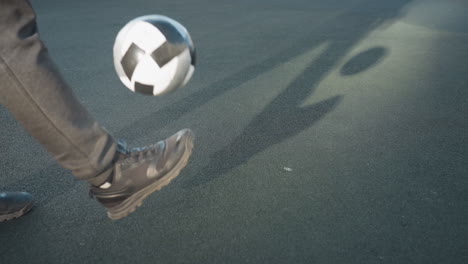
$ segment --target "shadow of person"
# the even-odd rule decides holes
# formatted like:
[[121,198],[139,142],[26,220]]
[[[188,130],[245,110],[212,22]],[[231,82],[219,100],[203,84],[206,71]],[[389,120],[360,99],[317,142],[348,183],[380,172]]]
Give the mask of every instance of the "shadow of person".
[[384,47],[374,47],[360,53],[351,58],[347,63],[343,65],[340,71],[341,75],[345,76],[357,74],[365,71],[374,66],[375,66],[387,56],[388,56],[388,49]]
[[[128,140],[136,139],[147,133],[149,126],[154,129],[154,131],[162,129],[184,115],[201,107],[216,98],[267,72],[288,60],[301,54],[307,50],[327,42],[346,42],[349,48],[358,43],[361,38],[374,29],[386,24],[399,16],[400,12],[411,0],[397,0],[387,4],[389,8],[375,15],[362,18],[360,21],[356,21],[356,9],[360,12],[369,5],[373,6],[374,2],[369,0],[363,2],[358,5],[348,9],[341,15],[329,21],[325,19],[322,24],[317,26],[311,25],[311,33],[302,37],[291,41],[291,45],[286,49],[280,51],[270,56],[265,60],[249,65],[234,73],[209,85],[203,89],[174,103],[156,111],[146,116],[141,117],[121,129],[118,134],[124,136]],[[336,32],[345,32],[346,41],[344,41],[342,36],[333,33]],[[198,62],[203,61],[202,54],[199,54]],[[334,57],[337,61],[341,58]]]
[[284,114],[273,117],[277,112],[278,108],[272,106],[259,116],[245,128],[246,129],[227,146],[212,155],[209,164],[196,173],[197,177],[192,178],[184,183],[184,188],[190,188],[194,186],[202,185],[228,172],[238,166],[248,161],[251,157],[273,145],[280,143],[284,140],[297,134],[321,119],[335,108],[342,99],[342,96],[335,96],[331,98],[303,109],[297,108]]
[[[288,48],[270,56],[265,60],[247,67],[169,106],[140,119],[125,127],[121,132],[130,135],[142,135],[151,123],[160,129],[183,115],[188,113],[231,90],[267,72],[288,60],[324,43],[328,44],[327,49],[317,58],[291,83],[256,116],[239,135],[220,151],[209,154],[210,162],[200,169],[191,171],[192,177],[188,176],[183,182],[184,187],[188,188],[206,183],[219,177],[245,162],[258,153],[273,145],[278,144],[311,126],[336,108],[339,102],[343,99],[343,95],[338,95],[304,108],[299,106],[312,94],[329,72],[335,69],[345,55],[370,32],[382,25],[386,24],[399,16],[402,8],[412,0],[398,0],[387,3],[376,12],[372,12],[374,5],[373,1],[365,1],[355,6],[345,10],[338,16],[316,28],[312,27],[310,34],[300,39],[293,40]],[[378,47],[369,50],[355,57],[344,66],[342,70],[343,75],[355,74],[368,69],[387,55],[385,48]],[[369,12],[364,15],[356,15],[357,12]]]
[[251,121],[239,136],[234,139],[231,143],[219,151],[213,154],[209,163],[197,173],[197,177],[185,182],[184,186],[189,188],[193,186],[201,185],[226,173],[249,160],[254,155],[299,133],[321,119],[328,113],[335,109],[344,96],[339,95],[335,96],[309,106],[303,107],[300,106],[304,100],[314,92],[316,88],[334,63],[336,58],[341,57],[348,50],[340,43],[335,43],[328,47],[320,56],[307,66],[303,72],[292,82],[275,98],[266,106],[264,110]]

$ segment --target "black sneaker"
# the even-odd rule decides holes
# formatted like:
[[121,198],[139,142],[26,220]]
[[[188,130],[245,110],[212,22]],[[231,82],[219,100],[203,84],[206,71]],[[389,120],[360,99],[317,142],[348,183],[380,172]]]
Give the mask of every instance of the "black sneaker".
[[175,178],[186,165],[192,152],[194,136],[191,130],[185,129],[170,137],[153,145],[140,148],[128,149],[125,141],[119,141],[118,146],[118,150],[120,157],[115,164],[110,183],[105,183],[99,187],[91,186],[90,191],[91,196],[93,196],[107,209],[108,218],[115,220],[125,217],[134,212],[137,206],[141,206],[143,200],[152,193],[169,184],[171,180]]
[[32,207],[32,197],[29,193],[23,192],[0,192],[0,222],[7,221],[12,219],[17,218],[27,213]]

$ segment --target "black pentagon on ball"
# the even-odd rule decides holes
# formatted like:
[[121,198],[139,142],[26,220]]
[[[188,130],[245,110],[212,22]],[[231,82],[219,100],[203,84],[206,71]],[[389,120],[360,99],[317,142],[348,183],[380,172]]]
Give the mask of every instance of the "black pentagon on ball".
[[154,86],[150,85],[143,84],[138,82],[135,82],[134,89],[135,87],[135,92],[137,92],[146,95],[153,95],[153,90]]
[[176,57],[182,53],[186,48],[186,46],[182,44],[178,44],[178,43],[174,44],[166,41],[154,51],[152,52],[151,56],[155,62],[160,66],[158,67],[162,67],[175,57]]
[[121,64],[125,73],[129,80],[131,80],[134,71],[136,67],[139,62],[140,58],[144,56],[146,52],[135,44],[133,42],[131,45],[124,55],[121,60]]

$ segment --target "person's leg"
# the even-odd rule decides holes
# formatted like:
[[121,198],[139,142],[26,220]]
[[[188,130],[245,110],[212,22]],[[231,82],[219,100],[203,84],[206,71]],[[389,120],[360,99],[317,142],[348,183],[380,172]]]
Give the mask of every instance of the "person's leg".
[[0,104],[6,107],[21,124],[30,135],[37,139],[61,166],[69,170],[79,179],[86,180],[95,186],[103,183],[111,173],[116,152],[116,142],[104,128],[99,125],[77,99],[52,62],[43,43],[39,37],[35,14],[29,2],[25,0],[0,0]]
[[[71,89],[62,78],[49,57],[47,51],[38,34],[34,11],[27,0],[0,0],[0,104],[4,105],[32,136],[47,149],[61,166],[72,171],[73,175],[90,183],[90,193],[106,208],[111,219],[119,219],[125,217],[141,205],[144,199],[167,184],[178,175],[186,165],[192,152],[194,135],[190,129],[182,130],[172,136],[153,145],[141,148],[128,149],[123,141],[115,142],[111,135],[94,120],[73,94]],[[11,199],[3,199],[5,209],[3,213],[11,215]]]

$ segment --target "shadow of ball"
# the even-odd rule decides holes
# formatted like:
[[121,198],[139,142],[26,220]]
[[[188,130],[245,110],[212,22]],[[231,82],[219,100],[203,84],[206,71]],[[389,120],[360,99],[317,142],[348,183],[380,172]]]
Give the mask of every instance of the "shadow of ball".
[[376,47],[369,49],[356,55],[352,58],[344,65],[342,67],[340,71],[341,75],[347,76],[357,74],[369,69],[374,66],[384,58],[388,53],[387,49],[383,47]]

